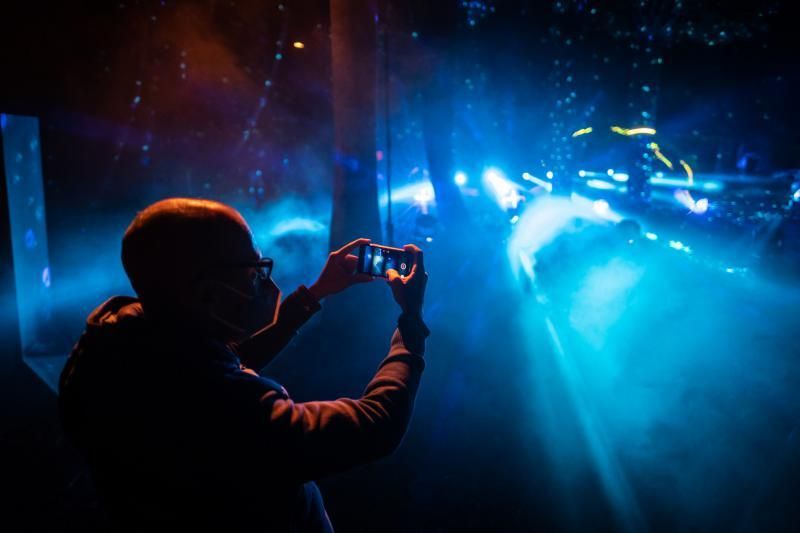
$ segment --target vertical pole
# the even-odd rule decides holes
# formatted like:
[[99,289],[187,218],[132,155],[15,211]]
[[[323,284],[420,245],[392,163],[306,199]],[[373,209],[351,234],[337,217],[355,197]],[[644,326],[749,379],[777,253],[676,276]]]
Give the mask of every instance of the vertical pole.
[[334,156],[333,199],[331,224],[330,247],[334,249],[357,237],[380,237],[380,221],[377,202],[376,163],[376,99],[377,81],[376,70],[377,54],[376,13],[374,0],[330,0],[331,27],[334,140],[335,149]]

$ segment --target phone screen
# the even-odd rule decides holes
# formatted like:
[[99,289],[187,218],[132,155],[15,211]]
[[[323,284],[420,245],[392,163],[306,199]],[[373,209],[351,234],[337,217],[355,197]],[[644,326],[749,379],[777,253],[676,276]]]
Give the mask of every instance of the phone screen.
[[375,276],[387,277],[386,271],[390,269],[394,269],[402,276],[410,275],[413,264],[413,255],[401,249],[371,244],[369,245],[362,245],[359,250],[358,272],[365,273]]

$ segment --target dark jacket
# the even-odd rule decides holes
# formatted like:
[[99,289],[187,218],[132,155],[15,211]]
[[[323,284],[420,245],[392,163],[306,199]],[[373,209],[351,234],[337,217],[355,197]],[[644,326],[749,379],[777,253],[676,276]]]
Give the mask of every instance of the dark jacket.
[[[115,524],[126,530],[153,530],[168,527],[180,530],[328,531],[330,527],[319,493],[311,481],[385,456],[397,447],[407,427],[424,362],[421,356],[427,330],[420,320],[401,319],[387,355],[361,398],[294,404],[284,388],[242,364],[235,347],[207,340],[201,335],[179,336],[149,321],[137,299],[115,296],[96,309],[87,319],[87,328],[71,353],[61,377],[59,401],[65,431],[86,456],[101,498]],[[302,286],[283,302],[277,323],[271,328],[270,348],[252,362],[259,367],[273,357],[320,306]]]

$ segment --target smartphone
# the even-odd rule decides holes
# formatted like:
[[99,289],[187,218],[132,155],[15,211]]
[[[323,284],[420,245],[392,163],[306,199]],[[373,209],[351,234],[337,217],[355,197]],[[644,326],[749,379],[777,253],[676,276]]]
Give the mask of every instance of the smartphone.
[[381,277],[388,277],[386,271],[390,269],[394,269],[402,276],[410,275],[414,260],[413,254],[402,249],[373,244],[369,244],[360,246],[358,258],[358,272]]

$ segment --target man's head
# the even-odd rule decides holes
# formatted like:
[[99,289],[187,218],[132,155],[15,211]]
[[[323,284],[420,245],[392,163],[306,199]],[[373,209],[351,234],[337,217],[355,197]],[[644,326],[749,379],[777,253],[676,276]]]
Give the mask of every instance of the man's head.
[[122,243],[122,262],[133,287],[141,300],[146,313],[162,322],[183,326],[203,328],[216,337],[226,340],[241,337],[270,322],[275,312],[268,307],[274,303],[279,292],[270,279],[263,279],[265,273],[256,265],[261,258],[249,228],[243,217],[234,209],[221,203],[208,200],[180,198],[172,198],[157,202],[138,213],[126,231]]

